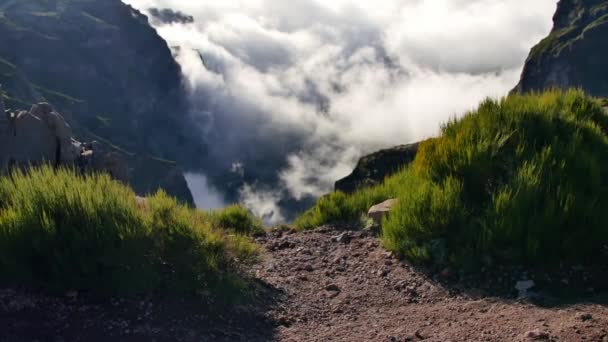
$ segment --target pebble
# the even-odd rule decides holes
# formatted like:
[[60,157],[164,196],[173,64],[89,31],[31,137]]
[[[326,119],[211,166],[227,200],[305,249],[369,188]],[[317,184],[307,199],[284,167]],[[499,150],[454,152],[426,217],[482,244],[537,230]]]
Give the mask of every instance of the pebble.
[[325,287],[326,292],[327,291],[329,291],[340,292],[341,290],[337,285],[333,284],[330,284]]

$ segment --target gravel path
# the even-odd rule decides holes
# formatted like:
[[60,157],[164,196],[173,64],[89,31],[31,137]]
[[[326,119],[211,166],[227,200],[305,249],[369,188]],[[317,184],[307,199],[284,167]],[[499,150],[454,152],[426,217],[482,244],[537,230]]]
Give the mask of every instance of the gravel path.
[[608,304],[598,298],[589,302],[555,307],[542,307],[509,299],[483,296],[475,291],[457,291],[434,280],[382,250],[376,239],[364,232],[343,232],[326,227],[304,233],[289,233],[273,232],[257,240],[266,250],[264,261],[253,270],[258,286],[256,305],[239,308],[218,318],[194,303],[163,300],[118,300],[96,303],[92,298],[43,296],[12,289],[0,290],[0,341],[170,341],[458,341],[595,341],[608,342]]

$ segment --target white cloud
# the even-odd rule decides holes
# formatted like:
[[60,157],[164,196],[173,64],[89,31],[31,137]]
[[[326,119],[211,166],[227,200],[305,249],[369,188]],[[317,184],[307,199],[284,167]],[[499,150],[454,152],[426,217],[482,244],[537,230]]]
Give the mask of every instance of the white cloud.
[[195,17],[195,23],[158,26],[158,31],[171,45],[179,47],[177,58],[188,80],[193,104],[193,114],[201,126],[201,134],[210,146],[207,173],[214,174],[228,173],[235,162],[243,166],[244,173],[267,189],[275,187],[276,191],[256,193],[253,186],[243,189],[240,196],[252,206],[262,203],[263,211],[277,213],[276,203],[288,192],[295,199],[321,195],[331,189],[333,181],[349,173],[359,156],[376,149],[414,141],[437,134],[441,123],[472,108],[486,96],[502,96],[515,86],[529,49],[549,32],[557,0],[225,0],[219,1],[187,0],[124,0],[143,10],[152,6],[180,10]]

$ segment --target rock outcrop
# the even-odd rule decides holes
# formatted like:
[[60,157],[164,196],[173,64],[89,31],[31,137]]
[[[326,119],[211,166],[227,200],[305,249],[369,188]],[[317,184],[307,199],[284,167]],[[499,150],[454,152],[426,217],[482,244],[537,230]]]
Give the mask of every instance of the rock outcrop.
[[554,26],[550,35],[533,48],[526,62],[521,79],[515,90],[519,92],[539,91],[550,88],[563,88],[580,87],[592,95],[604,97],[608,96],[608,44],[608,0],[561,0],[558,5],[556,13],[553,18]]
[[384,150],[362,157],[353,172],[348,176],[336,182],[335,186],[335,190],[347,193],[351,193],[361,188],[376,185],[382,183],[386,177],[394,174],[414,160],[418,150],[419,144],[415,144],[403,145]]
[[30,0],[26,1],[0,0],[0,83],[5,87],[7,107],[15,110],[28,108],[31,103],[48,102],[64,115],[77,136],[87,140],[104,140],[133,153],[144,153],[172,160],[178,160],[183,165],[191,163],[194,155],[201,155],[203,151],[189,118],[186,98],[183,90],[181,70],[167,44],[149,24],[146,16],[119,0]]
[[21,111],[17,113],[4,113],[4,103],[0,97],[0,172],[4,173],[13,168],[23,168],[44,164],[50,164],[56,167],[63,166],[76,167],[84,173],[91,172],[102,172],[110,174],[114,179],[131,185],[138,194],[147,195],[160,189],[192,206],[194,201],[182,172],[175,163],[154,158],[131,155],[99,142],[82,143],[74,139],[71,128],[61,114],[57,113],[51,105],[44,103],[33,105],[29,111]]

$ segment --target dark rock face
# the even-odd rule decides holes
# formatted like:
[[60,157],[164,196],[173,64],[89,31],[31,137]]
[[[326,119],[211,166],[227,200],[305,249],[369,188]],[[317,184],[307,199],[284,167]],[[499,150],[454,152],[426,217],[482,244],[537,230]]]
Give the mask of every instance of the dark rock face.
[[161,157],[174,160],[183,155],[199,152],[185,149],[195,145],[189,133],[192,126],[188,121],[186,102],[182,86],[181,71],[166,43],[149,24],[147,17],[119,0],[30,0],[26,1],[0,0],[0,81],[6,92],[7,107],[14,109],[25,109],[30,103],[49,102],[63,114],[79,136],[101,138],[134,153],[146,152]]
[[561,0],[558,5],[557,11],[553,19],[554,26],[550,35],[533,48],[526,62],[520,82],[514,90],[520,92],[538,91],[550,88],[561,88],[580,87],[592,95],[597,96],[608,96],[608,44],[608,0]]
[[351,193],[361,188],[376,185],[382,183],[386,177],[398,172],[400,169],[409,164],[414,160],[418,151],[419,143],[403,145],[377,152],[361,158],[352,174],[343,179],[336,182],[335,186],[335,190],[347,193]]

